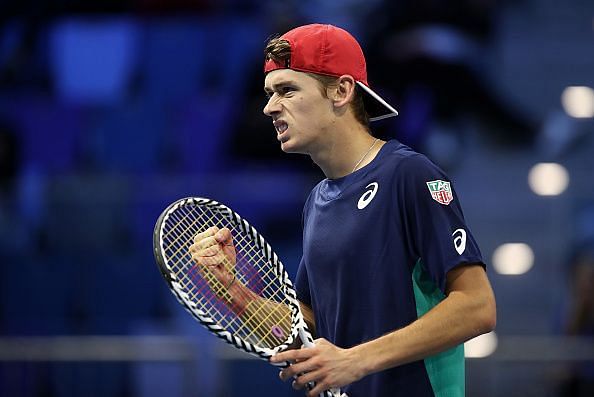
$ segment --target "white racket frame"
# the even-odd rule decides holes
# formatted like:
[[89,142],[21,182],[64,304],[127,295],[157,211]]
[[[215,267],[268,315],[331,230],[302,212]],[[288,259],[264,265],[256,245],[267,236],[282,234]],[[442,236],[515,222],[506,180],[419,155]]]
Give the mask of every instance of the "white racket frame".
[[[162,213],[156,223],[153,238],[154,255],[160,270],[170,289],[177,299],[195,319],[213,334],[228,343],[249,354],[268,361],[270,357],[281,351],[285,350],[299,338],[305,347],[314,347],[313,339],[300,309],[293,284],[288,275],[282,262],[264,238],[259,232],[237,213],[225,205],[211,199],[200,197],[187,197],[178,200],[169,205]],[[207,207],[212,211],[218,212],[235,227],[239,229],[260,251],[271,265],[275,276],[282,281],[282,291],[287,299],[291,312],[291,331],[287,339],[281,344],[273,348],[269,348],[255,345],[234,334],[223,327],[212,317],[196,305],[184,290],[176,275],[171,269],[170,262],[166,256],[164,237],[164,230],[170,216],[182,207]],[[324,392],[324,397],[348,397],[335,388]],[[288,367],[289,362],[273,364],[282,367]]]

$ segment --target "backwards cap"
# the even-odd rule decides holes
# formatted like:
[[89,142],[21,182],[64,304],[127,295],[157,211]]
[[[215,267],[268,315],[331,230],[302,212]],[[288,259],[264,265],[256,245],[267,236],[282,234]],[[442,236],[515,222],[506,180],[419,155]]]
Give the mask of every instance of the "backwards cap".
[[284,34],[280,38],[285,40],[290,44],[291,52],[288,62],[281,61],[277,62],[271,59],[265,60],[264,71],[266,73],[279,69],[291,69],[296,71],[340,77],[342,75],[351,75],[355,80],[358,86],[363,89],[367,112],[370,116],[370,122],[398,115],[397,111],[375,92],[371,89],[367,80],[366,61],[360,45],[352,35],[346,31],[333,25],[311,24],[298,27]]

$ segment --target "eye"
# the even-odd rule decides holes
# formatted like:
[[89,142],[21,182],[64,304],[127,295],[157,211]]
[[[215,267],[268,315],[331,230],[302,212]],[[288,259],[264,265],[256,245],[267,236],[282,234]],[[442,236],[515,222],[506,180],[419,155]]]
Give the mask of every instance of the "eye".
[[291,86],[283,86],[280,90],[283,95],[289,94],[295,91],[295,88]]

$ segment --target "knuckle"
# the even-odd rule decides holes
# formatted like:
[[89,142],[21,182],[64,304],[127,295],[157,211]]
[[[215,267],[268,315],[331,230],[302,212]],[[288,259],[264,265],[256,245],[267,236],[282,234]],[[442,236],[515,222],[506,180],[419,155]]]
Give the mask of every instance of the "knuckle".
[[213,256],[217,254],[218,252],[217,247],[213,246],[211,246],[201,250],[201,254],[204,256]]
[[197,247],[200,249],[205,249],[210,247],[216,244],[216,240],[211,236],[212,237],[207,237],[203,238],[196,242]]
[[324,363],[323,359],[320,359],[322,358],[316,356],[316,357],[311,358],[310,361],[313,367],[314,366],[316,368],[320,368]]
[[208,230],[203,232],[197,233],[194,237],[194,242],[197,243],[206,238],[209,236],[209,232]]
[[282,374],[283,380],[286,380],[294,376],[294,374],[292,368],[293,367],[290,367],[282,371]]

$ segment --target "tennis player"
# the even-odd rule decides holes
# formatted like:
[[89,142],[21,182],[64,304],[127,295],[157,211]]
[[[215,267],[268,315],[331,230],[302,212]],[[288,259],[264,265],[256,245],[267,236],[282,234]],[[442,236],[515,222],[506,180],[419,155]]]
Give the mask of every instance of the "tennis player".
[[[314,24],[299,27],[269,41],[265,51],[265,91],[269,99],[263,113],[271,117],[283,152],[308,154],[327,176],[312,191],[305,204],[303,215],[303,254],[297,275],[296,288],[304,316],[318,338],[313,348],[288,350],[273,357],[272,362],[292,361],[296,363],[279,374],[282,380],[294,379],[293,386],[299,390],[312,380],[317,385],[306,394],[313,397],[330,388],[340,388],[351,397],[385,397],[464,396],[465,384],[463,342],[493,329],[496,321],[495,300],[478,246],[465,222],[458,197],[448,176],[424,156],[394,140],[385,142],[372,136],[369,122],[397,115],[397,111],[369,87],[364,55],[357,41],[346,31],[334,26]],[[233,270],[235,259],[233,237],[228,229],[212,228],[197,236],[190,250],[197,263],[210,268],[214,275],[213,288],[223,288],[227,301],[239,314],[254,310],[278,310],[277,305],[262,301],[236,279]]]
[[314,188],[306,202],[303,214],[303,255],[297,275],[296,286],[300,302],[313,312],[315,331],[318,337],[315,348],[292,350],[277,354],[271,361],[296,361],[295,365],[281,371],[280,378],[286,381],[298,375],[293,387],[302,388],[312,380],[317,386],[307,394],[314,397],[329,387],[339,387],[351,397],[442,396],[463,396],[465,383],[463,342],[493,329],[496,322],[496,305],[480,251],[464,219],[459,199],[448,176],[424,156],[396,141],[385,142],[372,137],[369,122],[396,115],[396,111],[369,87],[363,51],[351,34],[335,26],[314,24],[299,27],[269,41],[265,51],[265,91],[269,98],[263,112],[271,117],[282,151],[309,155],[327,177]]

